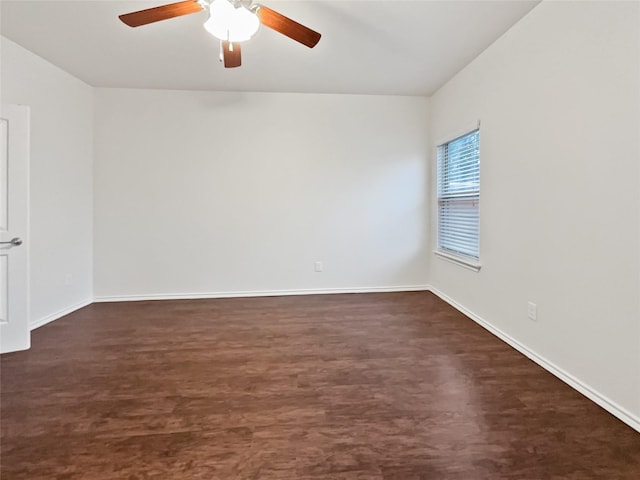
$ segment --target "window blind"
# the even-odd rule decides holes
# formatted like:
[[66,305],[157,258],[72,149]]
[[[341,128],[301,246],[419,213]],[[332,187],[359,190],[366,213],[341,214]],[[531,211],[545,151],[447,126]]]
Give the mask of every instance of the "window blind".
[[438,204],[438,248],[442,250],[479,259],[479,198],[480,194],[479,163],[479,130],[476,130],[439,146],[437,152],[438,171],[437,178]]

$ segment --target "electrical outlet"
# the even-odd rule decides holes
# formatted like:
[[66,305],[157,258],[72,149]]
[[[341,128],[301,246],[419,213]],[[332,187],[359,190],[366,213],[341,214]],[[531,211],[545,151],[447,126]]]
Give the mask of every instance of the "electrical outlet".
[[315,272],[322,272],[323,270],[323,265],[321,261],[316,261],[314,265],[314,268]]
[[528,302],[527,309],[527,315],[529,319],[533,321],[537,321],[537,306],[536,304],[532,302]]

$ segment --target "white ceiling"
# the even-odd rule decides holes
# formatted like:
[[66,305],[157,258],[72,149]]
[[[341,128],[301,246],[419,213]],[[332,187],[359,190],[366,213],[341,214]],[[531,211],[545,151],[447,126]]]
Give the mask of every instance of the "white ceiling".
[[391,1],[369,0],[345,1],[317,0],[260,0],[266,5],[323,34],[320,43],[311,50],[263,26],[242,48],[242,68],[224,69],[218,61],[219,45],[202,27],[207,15],[203,12],[132,29],[119,21],[117,15],[176,1],[60,1],[2,0],[1,5],[1,34],[94,86],[195,90],[430,95],[499,37],[536,5],[540,0],[484,1],[435,0]]

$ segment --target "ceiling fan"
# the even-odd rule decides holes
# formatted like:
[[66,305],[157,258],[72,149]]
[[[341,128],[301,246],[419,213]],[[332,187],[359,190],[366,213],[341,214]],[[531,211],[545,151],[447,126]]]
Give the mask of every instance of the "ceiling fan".
[[204,26],[206,30],[221,41],[221,51],[220,58],[226,68],[239,67],[241,63],[241,50],[240,43],[249,39],[257,30],[260,24],[272,29],[312,49],[319,42],[321,34],[265,6],[252,3],[252,0],[186,0],[178,2],[125,14],[119,16],[120,20],[130,27],[136,27],[172,18],[199,12],[206,9],[209,13],[209,17]]

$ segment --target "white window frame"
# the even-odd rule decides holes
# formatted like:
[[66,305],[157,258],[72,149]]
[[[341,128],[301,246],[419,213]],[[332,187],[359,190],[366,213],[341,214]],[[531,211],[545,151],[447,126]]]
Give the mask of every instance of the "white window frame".
[[[464,133],[451,137],[447,140],[439,143],[436,152],[437,172],[436,170],[437,223],[436,240],[437,244],[434,253],[440,257],[474,271],[479,271],[481,267],[480,260],[480,184],[479,180],[480,170],[480,154],[478,146],[477,167],[477,172],[478,178],[477,185],[477,189],[470,190],[467,188],[462,192],[451,191],[450,186],[443,188],[444,180],[442,177],[444,167],[442,163],[448,161],[448,157],[443,157],[450,144],[462,138],[472,134],[477,134],[479,143],[480,128],[479,123],[475,127],[465,130]],[[477,204],[477,223],[472,229],[476,236],[477,255],[471,255],[467,253],[458,251],[454,248],[447,248],[447,246],[441,244],[442,238],[441,221],[442,223],[442,208],[443,202],[455,202],[459,200],[461,202],[471,200]],[[445,194],[441,190],[446,190]]]

